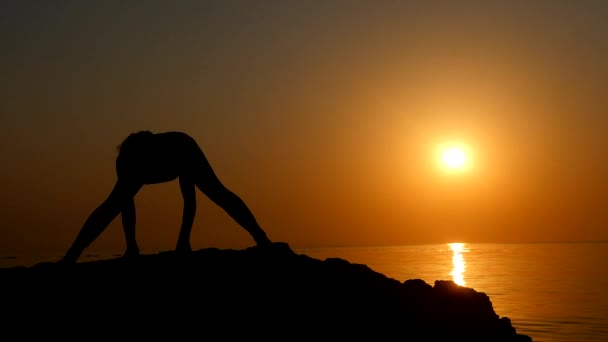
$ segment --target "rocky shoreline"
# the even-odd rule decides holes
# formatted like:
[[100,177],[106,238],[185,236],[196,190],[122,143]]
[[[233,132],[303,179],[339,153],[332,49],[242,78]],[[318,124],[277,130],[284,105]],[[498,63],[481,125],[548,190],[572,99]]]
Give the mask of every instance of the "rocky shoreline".
[[335,258],[320,260],[294,253],[287,244],[278,242],[264,248],[253,247],[242,250],[203,249],[184,255],[167,252],[130,259],[115,259],[80,263],[64,266],[52,263],[39,264],[32,267],[17,267],[0,269],[2,285],[5,332],[12,330],[24,337],[50,337],[92,339],[104,337],[127,338],[161,338],[167,334],[173,339],[201,339],[262,338],[275,340],[334,339],[372,337],[376,340],[436,341],[444,340],[471,341],[532,341],[529,336],[518,334],[507,317],[499,317],[494,311],[490,299],[486,294],[439,279],[433,286],[417,278],[401,282],[374,271],[366,266]]

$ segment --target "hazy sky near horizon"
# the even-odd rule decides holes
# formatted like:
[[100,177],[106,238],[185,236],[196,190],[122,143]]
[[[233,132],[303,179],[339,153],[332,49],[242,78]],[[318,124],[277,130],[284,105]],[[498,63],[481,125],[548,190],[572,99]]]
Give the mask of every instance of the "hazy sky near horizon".
[[[0,254],[68,249],[89,213],[106,198],[115,181],[116,146],[132,131],[186,131],[198,141],[221,180],[246,202],[271,239],[298,247],[460,242],[512,242],[608,240],[608,136],[608,2],[597,1],[148,1],[4,1],[0,3],[0,156]],[[143,250],[174,248],[183,206],[177,182],[144,187],[136,197],[138,242]],[[198,209],[192,234],[193,247],[242,248],[253,244],[251,237],[216,206],[198,192]],[[436,165],[434,150],[447,141],[460,141],[470,148],[473,164],[468,172],[448,175]],[[124,240],[118,218],[90,248],[123,250]]]

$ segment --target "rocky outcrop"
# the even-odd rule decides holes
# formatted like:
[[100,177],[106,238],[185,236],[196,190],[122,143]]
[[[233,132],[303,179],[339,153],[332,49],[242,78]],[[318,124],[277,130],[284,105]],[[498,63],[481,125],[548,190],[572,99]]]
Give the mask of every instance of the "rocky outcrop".
[[28,337],[95,339],[104,337],[145,339],[152,338],[229,340],[235,338],[285,340],[337,340],[371,338],[375,340],[418,341],[532,341],[529,337],[517,334],[509,319],[496,314],[487,295],[448,281],[436,281],[434,286],[417,279],[399,282],[362,265],[335,258],[320,260],[294,253],[285,242],[262,248],[254,247],[243,250],[204,249],[185,255],[167,252],[130,259],[116,259],[81,263],[65,266],[51,263],[0,270],[4,298],[2,302],[4,329]]

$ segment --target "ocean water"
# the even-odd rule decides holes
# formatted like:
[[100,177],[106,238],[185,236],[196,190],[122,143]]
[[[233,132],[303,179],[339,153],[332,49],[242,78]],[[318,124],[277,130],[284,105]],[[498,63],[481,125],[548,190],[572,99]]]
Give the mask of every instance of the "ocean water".
[[[608,242],[585,243],[511,244],[468,244],[464,243],[378,247],[358,247],[293,249],[297,253],[323,260],[330,257],[342,258],[352,263],[365,264],[375,271],[402,282],[409,279],[421,279],[432,285],[435,280],[452,280],[459,284],[487,294],[492,302],[495,312],[501,317],[509,317],[518,333],[529,335],[536,342],[589,342],[608,341]],[[45,261],[56,261],[60,256],[38,255],[34,256],[0,256],[0,267],[29,266]],[[80,261],[105,259],[120,256],[115,253],[84,254]]]
[[495,311],[500,317],[509,317],[518,333],[529,335],[536,342],[560,341],[565,342],[608,342],[608,243],[586,243],[514,244],[456,244],[379,247],[333,248],[295,250],[297,253],[320,259],[336,257],[355,263],[367,264],[373,270],[400,281],[419,278],[432,285],[435,280],[452,280],[459,284],[485,293],[489,296]]

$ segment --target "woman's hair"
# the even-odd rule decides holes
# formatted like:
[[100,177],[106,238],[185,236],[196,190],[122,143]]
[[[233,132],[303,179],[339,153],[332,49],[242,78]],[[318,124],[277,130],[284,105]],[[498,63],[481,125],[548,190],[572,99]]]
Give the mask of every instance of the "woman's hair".
[[145,142],[146,142],[149,137],[153,135],[153,132],[147,131],[140,131],[135,133],[131,133],[122,143],[117,146],[117,149],[119,153],[127,149],[131,149],[133,147],[140,145]]

